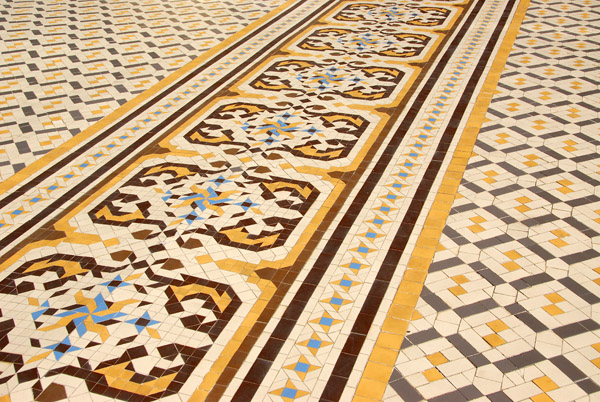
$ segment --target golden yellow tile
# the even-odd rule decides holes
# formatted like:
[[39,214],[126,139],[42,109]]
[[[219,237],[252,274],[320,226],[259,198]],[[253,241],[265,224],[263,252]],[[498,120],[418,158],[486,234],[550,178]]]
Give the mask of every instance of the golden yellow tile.
[[[446,219],[448,216],[448,211],[445,209],[440,209],[442,208],[438,209],[434,209],[430,210],[428,216],[435,218],[441,218]],[[441,235],[441,230],[433,230],[430,232],[425,231],[427,230],[423,230],[422,233],[423,234]]]
[[432,354],[427,356],[427,359],[435,366],[437,366],[445,363],[449,361],[448,360],[441,352],[436,352],[438,353]]
[[483,338],[490,346],[494,347],[494,348],[502,345],[506,343],[506,342],[502,337],[495,333],[483,337]]
[[463,288],[460,286],[455,286],[448,289],[448,290],[456,296],[459,296],[464,294],[468,292]]
[[600,352],[600,343],[595,343],[597,344],[593,344],[592,346],[596,351]]
[[424,258],[430,262],[431,262],[432,258],[433,258],[434,250],[433,250],[429,248],[425,248],[418,245],[416,245],[413,250],[413,252],[412,257],[417,256],[423,258]]
[[453,187],[458,188],[461,182],[461,179],[459,178],[454,178],[446,177],[443,182],[446,185]]
[[415,310],[413,314],[412,315],[411,321],[415,321],[423,318],[423,317],[419,311]]
[[527,197],[528,196],[524,196],[514,199],[522,204],[526,204],[530,202],[531,202],[531,198]]
[[407,269],[404,274],[403,280],[406,280],[416,282],[424,283],[425,279],[426,279],[427,273],[422,270],[412,269]]
[[496,333],[509,329],[509,326],[505,324],[502,320],[496,320],[485,324]]
[[515,250],[511,250],[503,253],[505,255],[512,260],[514,260],[518,259],[522,257],[522,255]]
[[472,232],[476,234],[486,230],[481,226],[479,225],[473,225],[468,227],[468,229],[472,231]]
[[389,349],[378,346],[375,346],[371,354],[370,359],[372,361],[380,363],[384,365],[391,366],[395,364],[398,354]]
[[[439,190],[437,190],[441,193],[448,194],[455,194],[457,190],[458,186],[454,185],[450,185],[442,184],[439,188]],[[464,158],[464,163],[468,162],[468,158],[466,158],[465,160]]]
[[434,249],[437,247],[439,241],[439,237],[435,238],[420,236],[417,242],[418,245],[424,247]]
[[542,307],[547,313],[553,316],[557,315],[562,314],[565,312],[553,303],[552,305],[550,305]]
[[404,335],[408,327],[409,321],[387,317],[382,327],[382,331],[391,333]]
[[380,399],[376,398],[369,397],[360,395],[355,395],[352,400],[354,402],[369,402],[380,401]]
[[431,263],[431,258],[424,258],[419,256],[415,256],[414,253],[409,260],[408,264],[407,262],[407,267],[410,268],[417,270],[423,271],[427,271],[428,270]]
[[597,358],[592,360],[590,361],[599,368],[600,368],[600,358]]
[[463,275],[461,274],[459,275],[453,276],[451,279],[460,285],[461,284],[469,282],[470,280]]
[[[442,207],[446,208],[450,208],[454,201],[454,195],[446,194],[438,194],[433,204],[433,208],[438,209]],[[462,177],[462,169],[458,172],[454,171],[452,172],[456,172],[456,173],[461,175]]]
[[380,400],[384,392],[388,382],[389,378],[384,382],[371,379],[363,377],[360,381],[358,386],[356,390],[356,395],[369,398],[372,398],[376,400]]
[[486,219],[478,215],[470,218],[468,219],[475,223],[481,223],[486,222]]
[[387,333],[380,333],[377,340],[377,345],[385,348],[395,350],[399,350],[403,340],[405,336],[395,334]]
[[443,228],[446,222],[446,218],[442,218],[428,217],[425,222],[425,226],[428,227],[439,228]]
[[211,257],[208,255],[202,255],[195,257],[199,264],[205,264],[213,261],[212,257]]
[[460,181],[463,177],[463,174],[459,172],[452,171],[448,171],[445,176],[448,178],[459,179]]
[[[437,227],[425,227],[422,231],[420,236],[423,236],[429,238],[434,239],[437,243],[441,237],[443,228]],[[436,217],[434,218],[446,219],[448,215],[447,211],[443,211],[444,215],[440,217]]]
[[533,381],[542,391],[547,392],[551,391],[558,388],[558,385],[551,380],[548,376],[544,376],[533,380]]
[[550,302],[554,303],[558,303],[566,300],[556,292],[555,293],[547,294],[545,296]]
[[513,261],[510,261],[502,264],[508,271],[512,271],[511,272],[522,268],[521,266]]
[[534,402],[554,402],[554,400],[544,393],[534,396],[530,398]]
[[429,382],[432,382],[443,379],[444,377],[438,369],[434,367],[434,368],[427,370],[422,373]]
[[393,303],[388,312],[388,317],[391,317],[399,319],[410,320],[413,314],[413,308],[405,305],[401,305]]
[[118,238],[112,238],[104,241],[103,244],[107,247],[115,246],[116,245],[120,244],[120,242]]
[[560,238],[550,240],[550,242],[555,246],[559,248],[560,248],[564,247],[568,245],[568,243]]
[[406,280],[402,280],[398,288],[398,291],[404,293],[420,295],[421,292],[423,287],[423,283],[421,282],[415,282]]
[[393,365],[384,365],[371,361],[366,365],[363,374],[363,378],[366,378],[376,380],[380,382],[385,382],[389,381],[390,376],[393,369]]

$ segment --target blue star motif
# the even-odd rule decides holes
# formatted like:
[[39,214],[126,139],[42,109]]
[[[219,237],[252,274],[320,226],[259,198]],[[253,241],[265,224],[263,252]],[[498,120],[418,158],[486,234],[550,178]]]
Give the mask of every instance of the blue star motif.
[[127,323],[133,324],[136,328],[136,329],[140,334],[146,326],[154,325],[160,323],[159,321],[152,320],[149,315],[148,312],[144,312],[144,313],[141,318],[136,318],[125,321]]

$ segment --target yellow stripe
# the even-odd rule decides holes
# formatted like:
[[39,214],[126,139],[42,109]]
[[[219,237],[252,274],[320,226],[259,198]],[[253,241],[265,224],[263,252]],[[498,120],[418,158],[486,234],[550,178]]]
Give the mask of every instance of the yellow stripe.
[[478,97],[465,129],[462,135],[428,214],[424,227],[419,236],[400,284],[364,371],[353,400],[358,401],[378,401],[382,399],[399,353],[407,329],[423,287],[428,270],[434,255],[464,172],[497,84],[528,7],[530,0],[524,0],[519,6],[494,61]]
[[295,0],[290,0],[236,33],[171,74],[142,93],[115,110],[110,114],[32,163],[1,183],[0,184],[0,193],[5,193],[42,169],[83,142],[107,127],[135,108],[166,88],[183,76],[192,71],[199,65],[233,43],[243,38],[253,30],[263,25],[270,19],[276,16],[295,2]]

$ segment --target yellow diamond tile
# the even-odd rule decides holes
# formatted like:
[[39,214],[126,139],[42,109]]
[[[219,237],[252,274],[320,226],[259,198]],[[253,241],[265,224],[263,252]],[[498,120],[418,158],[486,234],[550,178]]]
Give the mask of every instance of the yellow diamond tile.
[[600,358],[596,358],[596,359],[590,361],[599,368],[600,368]]
[[522,255],[515,250],[511,250],[504,253],[504,255],[505,255],[512,260],[514,260],[518,259],[522,257]]
[[533,381],[542,391],[547,392],[551,391],[558,388],[558,385],[547,376],[543,376],[533,380]]
[[470,230],[474,233],[479,233],[486,230],[481,226],[479,225],[472,225],[467,228]]
[[558,303],[566,300],[556,292],[555,293],[547,294],[545,296],[550,302],[554,303]]
[[467,293],[465,289],[460,286],[457,286],[449,288],[450,292],[454,294],[455,296],[459,296],[464,294]]
[[569,233],[568,233],[561,229],[556,229],[551,231],[555,236],[560,237],[560,238],[569,236]]
[[437,366],[445,363],[449,361],[448,360],[441,352],[436,352],[438,353],[432,354],[427,356],[427,358],[433,365]]
[[506,342],[502,337],[495,333],[483,337],[483,338],[489,345],[493,347],[497,347],[506,343]]
[[439,371],[436,367],[430,369],[425,371],[422,373],[426,378],[429,382],[432,382],[443,379],[444,377]]
[[553,244],[553,245],[559,248],[565,247],[569,244],[563,240],[559,238],[560,239],[554,239],[549,241]]
[[595,343],[597,344],[593,344],[592,346],[596,351],[600,352],[600,343]]
[[463,275],[457,275],[451,278],[452,279],[456,282],[456,283],[460,285],[461,284],[469,282],[469,279],[467,278]]
[[554,402],[554,400],[544,393],[534,396],[530,398],[534,402]]
[[469,218],[471,221],[478,224],[486,221],[486,219],[478,215],[477,216]]
[[496,320],[485,324],[489,327],[496,333],[509,329],[510,327],[507,325],[501,320]]
[[513,261],[510,261],[502,264],[507,270],[511,271],[511,272],[522,268],[521,266]]
[[546,306],[543,307],[543,309],[549,314],[553,316],[561,314],[565,313],[564,312],[564,311],[554,304]]

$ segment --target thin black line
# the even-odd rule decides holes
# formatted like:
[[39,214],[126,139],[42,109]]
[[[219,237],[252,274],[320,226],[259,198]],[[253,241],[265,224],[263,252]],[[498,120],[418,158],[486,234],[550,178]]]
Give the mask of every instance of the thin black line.
[[[13,242],[29,230],[37,223],[50,215],[53,211],[58,209],[68,200],[83,192],[84,189],[104,175],[119,162],[131,155],[137,150],[141,149],[142,145],[150,140],[158,133],[169,125],[176,119],[180,117],[181,112],[206,98],[220,86],[245,69],[250,70],[255,67],[247,64],[242,64],[193,99],[180,109],[178,113],[171,115],[160,124],[152,129],[122,151],[117,155],[113,156],[104,166],[105,172],[96,172],[64,194],[49,206],[46,207],[33,218],[22,224],[0,241],[0,251],[6,248]],[[330,5],[339,0],[334,0],[324,4],[302,20],[272,41],[262,49],[267,50],[281,42],[286,36],[296,33],[299,28]],[[190,119],[196,112],[195,108],[181,121],[184,122]]]
[[[243,402],[252,398],[278,354],[319,283],[331,264],[343,241],[363,207],[363,197],[356,197],[339,223],[325,247],[328,253],[322,252],[319,256],[271,335],[239,387],[232,401]],[[391,158],[405,136],[407,128],[411,126],[419,110],[438,80],[447,64],[440,62],[429,77],[400,126],[394,134],[378,162],[366,180],[358,194],[371,194],[382,175]],[[479,0],[457,35],[442,57],[437,58],[441,61],[449,60],[470,27],[470,22],[479,11],[485,0]]]
[[[108,137],[155,104],[185,84],[196,76],[245,43],[264,30],[265,26],[264,24],[253,32],[237,41],[225,50],[220,52],[165,90],[155,95],[150,99],[134,109],[131,113],[121,120],[94,137],[76,150],[70,152],[61,160],[53,163],[49,168],[39,174],[34,178],[14,191],[7,193],[5,197],[0,201],[0,208],[4,208],[8,204],[42,182],[42,181],[55,174],[57,170],[63,168],[75,158],[80,156],[101,141]],[[296,4],[279,14],[269,24],[273,24],[301,6],[306,0],[301,0]],[[215,85],[214,83],[210,88],[183,106],[182,109],[189,107],[190,103],[196,101],[200,96],[207,97],[206,93],[210,91]],[[268,47],[271,47],[277,38],[269,43]]]
[[[458,128],[458,124],[464,116],[464,109],[457,107],[453,113],[450,122],[441,139],[425,174],[426,179],[421,181],[415,194],[423,194],[425,196],[413,198],[406,214],[392,242],[393,248],[389,250],[379,270],[376,278],[357,317],[350,333],[321,396],[320,401],[327,402],[339,400],[358,357],[375,316],[367,311],[378,311],[384,296],[395,273],[399,262],[414,228],[416,220],[420,215],[428,195],[437,176]],[[466,105],[472,97],[493,52],[515,4],[515,0],[509,1],[491,37],[486,46],[482,56],[457,105]],[[333,386],[334,381],[337,385]]]

